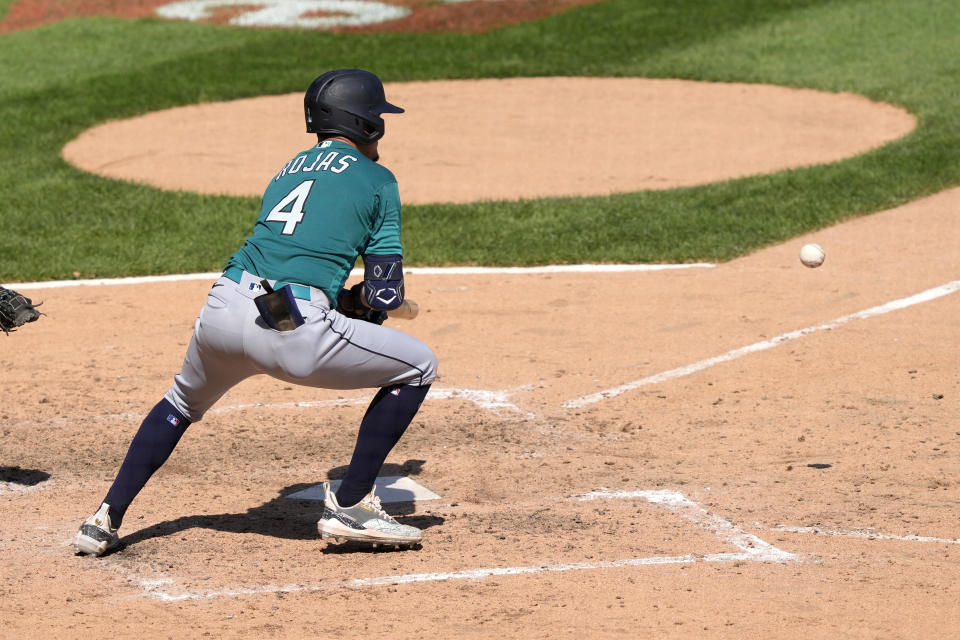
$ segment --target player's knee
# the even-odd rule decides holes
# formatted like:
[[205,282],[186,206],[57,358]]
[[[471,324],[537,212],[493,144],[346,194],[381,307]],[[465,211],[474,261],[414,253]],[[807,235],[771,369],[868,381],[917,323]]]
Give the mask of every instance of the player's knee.
[[425,355],[418,386],[424,386],[432,384],[436,378],[438,369],[438,360],[436,356],[430,348],[425,346]]
[[202,418],[204,412],[196,408],[191,406],[188,396],[180,386],[176,383],[165,393],[164,397],[172,406],[192,423],[199,422]]

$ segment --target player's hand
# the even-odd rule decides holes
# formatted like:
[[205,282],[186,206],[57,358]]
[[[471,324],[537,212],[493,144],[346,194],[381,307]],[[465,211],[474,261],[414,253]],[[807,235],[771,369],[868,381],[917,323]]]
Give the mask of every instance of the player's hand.
[[338,295],[336,309],[345,315],[351,315],[356,312],[354,295],[352,289],[341,289]]
[[387,313],[369,308],[364,303],[362,297],[362,283],[358,283],[349,289],[342,289],[338,295],[337,310],[348,317],[355,319],[363,320],[374,324],[381,325],[387,317]]

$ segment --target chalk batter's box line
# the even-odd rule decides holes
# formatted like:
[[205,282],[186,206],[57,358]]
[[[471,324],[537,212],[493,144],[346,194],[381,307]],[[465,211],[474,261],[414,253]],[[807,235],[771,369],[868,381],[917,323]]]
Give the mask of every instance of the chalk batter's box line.
[[[541,385],[524,385],[524,386],[500,390],[433,387],[424,401],[461,400],[475,404],[477,407],[498,415],[503,411],[515,414],[522,419],[536,419],[537,415],[524,410],[508,400],[512,394],[543,387]],[[284,410],[289,409],[305,409],[331,407],[366,406],[374,396],[370,395],[363,396],[307,401],[271,402],[261,402],[248,404],[215,406],[207,412],[208,416],[232,413],[245,410],[266,409]],[[127,413],[105,414],[94,416],[94,420],[143,420],[144,413]]]
[[730,563],[741,562],[784,563],[799,560],[796,555],[782,550],[745,531],[721,517],[711,513],[679,492],[667,490],[612,491],[600,490],[572,497],[574,501],[642,499],[677,513],[698,527],[716,535],[721,541],[737,548],[736,552],[705,554],[693,553],[675,556],[656,556],[592,562],[566,563],[544,562],[532,565],[509,567],[489,567],[450,572],[402,574],[304,584],[244,586],[205,591],[176,591],[173,578],[146,579],[127,576],[143,590],[144,595],[166,602],[172,602],[283,593],[328,591],[346,588],[359,588],[463,580],[479,580],[490,577],[578,571],[619,569],[632,567],[699,563]]

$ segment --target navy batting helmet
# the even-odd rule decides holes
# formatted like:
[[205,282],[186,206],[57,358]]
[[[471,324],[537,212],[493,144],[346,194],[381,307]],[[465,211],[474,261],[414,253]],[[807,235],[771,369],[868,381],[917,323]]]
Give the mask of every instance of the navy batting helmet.
[[404,113],[403,109],[386,101],[383,84],[377,76],[367,71],[356,69],[339,69],[322,74],[313,81],[305,94],[304,105],[307,132],[323,135],[341,135],[356,143],[367,144],[380,139],[384,134],[385,124],[380,115],[384,113]]

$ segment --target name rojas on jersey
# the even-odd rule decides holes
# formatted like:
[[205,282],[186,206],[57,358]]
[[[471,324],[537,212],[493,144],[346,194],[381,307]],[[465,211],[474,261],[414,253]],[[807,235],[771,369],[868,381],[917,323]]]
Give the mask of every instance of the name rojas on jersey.
[[286,175],[301,173],[328,171],[339,174],[346,170],[360,158],[336,151],[329,151],[325,154],[320,152],[309,166],[304,166],[309,153],[303,153],[290,160],[275,177],[274,182]]

